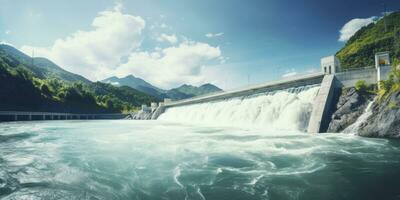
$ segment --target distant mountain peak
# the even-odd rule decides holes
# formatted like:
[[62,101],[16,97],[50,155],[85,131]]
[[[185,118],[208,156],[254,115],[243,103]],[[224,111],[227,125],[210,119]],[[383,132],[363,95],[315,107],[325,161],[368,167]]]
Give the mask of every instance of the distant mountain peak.
[[176,90],[187,95],[192,97],[195,96],[202,95],[215,92],[221,91],[223,90],[214,85],[209,83],[207,83],[198,87],[186,84],[181,85],[181,86],[171,90]]
[[188,98],[213,92],[223,91],[215,85],[208,83],[204,84],[198,87],[188,84],[183,84],[179,87],[168,90],[163,90],[154,86],[142,79],[133,75],[128,75],[122,78],[118,78],[114,76],[103,80],[100,82],[108,83],[112,84],[116,86],[127,86],[135,89],[150,95],[155,96],[161,99],[166,98],[170,98],[176,100]]
[[136,77],[135,76],[131,74],[124,77],[125,78],[138,78]]
[[[161,89],[156,87],[142,79],[134,76],[135,75],[130,74],[122,78],[115,77],[115,76],[103,80],[100,82],[109,83],[114,85],[123,86],[127,86],[135,89],[150,95],[158,97],[165,91]],[[119,84],[114,84],[117,83]]]

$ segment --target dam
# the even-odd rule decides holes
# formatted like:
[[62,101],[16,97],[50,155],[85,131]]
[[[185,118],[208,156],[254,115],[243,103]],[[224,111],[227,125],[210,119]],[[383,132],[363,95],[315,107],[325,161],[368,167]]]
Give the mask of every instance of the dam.
[[302,75],[264,83],[234,90],[209,94],[179,101],[172,101],[166,100],[157,107],[153,105],[151,111],[151,119],[154,119],[179,122],[197,122],[211,124],[215,123],[225,125],[234,124],[240,126],[254,125],[269,128],[276,130],[284,130],[299,131],[311,133],[325,133],[330,123],[333,110],[336,104],[337,98],[340,94],[341,88],[353,87],[358,80],[363,80],[368,84],[377,84],[380,80],[384,80],[387,78],[391,68],[389,60],[388,53],[384,52],[376,54],[375,59],[376,66],[369,66],[352,70],[342,70],[338,59],[334,56],[329,56],[321,59],[321,72]]

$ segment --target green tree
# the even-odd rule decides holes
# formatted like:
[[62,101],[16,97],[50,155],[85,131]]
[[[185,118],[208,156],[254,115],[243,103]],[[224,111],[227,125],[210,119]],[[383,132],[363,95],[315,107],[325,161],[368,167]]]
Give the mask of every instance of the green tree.
[[360,92],[366,92],[368,88],[367,84],[366,86],[366,81],[364,80],[358,80],[355,85],[355,89]]
[[46,84],[42,84],[40,90],[41,88],[42,93],[47,96],[51,96],[51,92],[49,88]]

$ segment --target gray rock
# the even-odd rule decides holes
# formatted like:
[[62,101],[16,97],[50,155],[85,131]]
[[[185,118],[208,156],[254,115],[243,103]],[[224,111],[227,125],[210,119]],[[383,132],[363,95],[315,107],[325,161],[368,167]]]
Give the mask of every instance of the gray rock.
[[370,137],[383,137],[396,138],[400,138],[400,90],[399,90],[386,99],[379,101],[375,102],[372,107],[372,115],[363,123],[360,126],[358,134],[361,136]]
[[355,122],[357,119],[363,112],[368,104],[368,100],[369,101],[373,99],[374,95],[368,94],[362,94],[355,90],[355,88],[350,88],[347,92],[343,92],[339,99],[335,110],[332,116],[332,119],[329,125],[327,132],[340,132]]

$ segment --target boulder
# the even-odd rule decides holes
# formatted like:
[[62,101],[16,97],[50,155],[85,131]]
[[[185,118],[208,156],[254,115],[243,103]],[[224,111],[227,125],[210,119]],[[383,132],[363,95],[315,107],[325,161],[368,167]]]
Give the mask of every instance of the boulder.
[[374,95],[365,93],[360,93],[354,88],[349,88],[348,90],[344,90],[339,98],[336,108],[332,116],[332,119],[329,125],[327,132],[340,132],[355,122],[359,116],[363,113],[368,104],[374,97]]
[[360,126],[358,134],[361,136],[370,137],[383,137],[396,138],[400,138],[400,90],[398,90],[385,99],[379,100],[374,103],[372,107],[372,115],[363,123]]

